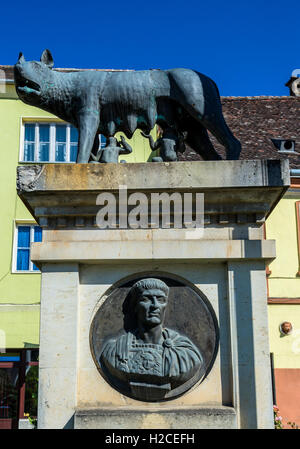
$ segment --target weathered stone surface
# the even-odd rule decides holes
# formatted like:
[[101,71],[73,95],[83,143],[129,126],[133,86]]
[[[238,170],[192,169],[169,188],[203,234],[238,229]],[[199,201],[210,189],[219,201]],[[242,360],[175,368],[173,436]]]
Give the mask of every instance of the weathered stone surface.
[[[220,239],[220,230],[227,230],[227,239],[251,238],[252,230],[260,229],[265,220],[289,186],[288,161],[258,161],[220,161],[165,163],[119,164],[47,164],[41,170],[41,166],[26,166],[18,167],[18,194],[41,226],[50,229],[74,229],[82,228],[97,229],[96,216],[100,208],[97,204],[97,196],[103,192],[115,194],[117,209],[117,223],[121,216],[119,212],[119,186],[127,187],[127,198],[132,193],[137,192],[145,194],[150,208],[150,200],[153,193],[180,193],[182,198],[184,193],[192,193],[194,202],[196,194],[204,194],[204,212],[205,232],[211,232],[206,238]],[[151,229],[151,215],[148,213],[147,226],[143,229]],[[128,214],[136,206],[128,205]],[[175,219],[171,209],[171,222]],[[160,211],[159,220],[162,216]]]
[[19,419],[18,422],[18,429],[33,429],[35,428],[33,424],[27,419]]
[[71,417],[73,416],[77,393],[78,331],[78,311],[79,307],[78,298],[79,280],[78,265],[74,264],[65,265],[61,264],[43,266],[42,281],[40,339],[39,372],[38,428],[63,428]]
[[[220,240],[188,239],[179,241],[165,240],[155,241],[152,237],[153,233],[149,230],[149,237],[144,241],[137,236],[136,240],[132,239],[127,241],[98,239],[93,242],[91,238],[86,241],[70,241],[62,243],[61,240],[42,243],[36,243],[32,244],[32,248],[31,257],[35,264],[50,262],[69,262],[76,260],[81,263],[87,263],[104,264],[110,261],[150,260],[157,261],[169,260],[194,261],[218,261],[252,259],[262,258],[267,262],[273,260],[276,256],[274,240]],[[134,232],[139,234],[140,229]],[[168,231],[172,233],[173,229]]]
[[43,165],[28,165],[30,166],[26,166],[26,170],[22,170],[17,172],[17,190],[21,191],[25,190],[26,191],[30,191],[35,190],[36,186],[41,175],[44,167]]
[[[119,164],[49,164],[44,166],[42,174],[37,166],[30,166],[30,172],[37,171],[34,186],[35,192],[52,192],[82,191],[86,192],[107,190],[111,191],[119,189],[119,185],[127,185],[129,190],[162,190],[166,191],[180,189],[196,190],[208,188],[213,189],[261,187],[265,186],[272,187],[289,187],[289,166],[287,160],[241,160],[239,161],[199,161],[175,163],[155,163],[155,167],[151,163]],[[21,166],[17,168],[19,182],[18,186],[20,193],[32,190],[32,179],[28,180],[28,166]]]
[[76,429],[173,429],[237,429],[236,412],[232,407],[213,406],[211,407],[176,407],[163,410],[159,408],[151,410],[143,409],[132,409],[123,407],[115,410],[108,408],[104,409],[82,410],[77,410],[75,414],[74,424]]

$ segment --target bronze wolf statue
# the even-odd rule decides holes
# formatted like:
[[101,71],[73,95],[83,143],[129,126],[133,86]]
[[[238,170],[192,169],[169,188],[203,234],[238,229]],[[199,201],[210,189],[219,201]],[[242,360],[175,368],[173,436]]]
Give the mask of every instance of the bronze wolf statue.
[[122,132],[130,139],[137,128],[148,134],[157,122],[162,130],[172,127],[180,134],[184,133],[186,143],[205,160],[217,160],[221,158],[214,148],[208,136],[208,129],[226,149],[226,159],[238,159],[241,149],[240,142],[235,138],[224,120],[218,88],[209,77],[190,69],[178,68],[166,70],[124,71],[102,71],[98,70],[67,72],[52,70],[54,63],[50,50],[45,50],[42,54],[40,61],[26,61],[21,52],[14,69],[16,91],[22,101],[47,111],[70,123],[79,130],[78,163],[88,163],[92,152],[97,151],[99,133],[112,138],[116,132]]

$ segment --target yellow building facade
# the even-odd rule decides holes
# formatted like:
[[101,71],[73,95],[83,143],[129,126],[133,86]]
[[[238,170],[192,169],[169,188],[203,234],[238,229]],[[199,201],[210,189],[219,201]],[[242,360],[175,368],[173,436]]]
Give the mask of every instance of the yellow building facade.
[[[300,236],[299,232],[300,178],[291,178],[291,187],[271,214],[266,223],[266,233],[268,239],[276,239],[276,259],[270,264],[268,274],[268,302],[270,345],[270,350],[273,355],[276,401],[283,419],[284,427],[289,428],[288,422],[294,422],[300,426],[300,271],[300,253],[299,248]],[[287,334],[281,332],[281,325],[285,322],[290,323],[293,329]]]

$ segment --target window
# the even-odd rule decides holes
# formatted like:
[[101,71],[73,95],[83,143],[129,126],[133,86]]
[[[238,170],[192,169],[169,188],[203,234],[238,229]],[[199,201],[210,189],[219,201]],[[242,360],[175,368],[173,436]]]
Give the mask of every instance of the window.
[[[42,162],[63,163],[76,162],[78,147],[78,129],[69,124],[57,123],[28,123],[23,124],[23,144],[21,147],[20,161],[25,162]],[[106,140],[103,135],[99,135],[99,148],[103,148],[106,144]]]
[[106,140],[105,136],[101,135],[99,135],[99,144],[100,148],[102,148],[106,146]]
[[76,162],[78,142],[78,132],[76,128],[68,124],[54,123],[24,123],[24,132],[23,145],[21,149],[21,155],[20,160],[24,162]]
[[32,242],[42,242],[42,228],[36,225],[25,225],[17,225],[15,239],[15,246],[14,269],[17,272],[30,272],[39,271],[39,269],[31,262],[30,257],[30,246]]

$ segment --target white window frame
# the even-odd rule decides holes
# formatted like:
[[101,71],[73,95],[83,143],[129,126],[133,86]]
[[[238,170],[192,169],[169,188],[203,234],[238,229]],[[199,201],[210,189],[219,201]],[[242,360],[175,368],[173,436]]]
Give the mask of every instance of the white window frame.
[[34,241],[34,227],[39,226],[35,221],[30,221],[16,220],[18,221],[14,221],[14,234],[13,245],[12,268],[12,273],[17,274],[39,274],[42,272],[39,270],[34,270],[33,267],[33,261],[32,263],[31,258],[30,256],[29,259],[29,270],[17,270],[17,260],[18,238],[18,227],[21,226],[29,226],[30,228],[30,255],[31,257],[31,245]]
[[[36,163],[54,163],[58,164],[75,163],[74,161],[70,161],[70,135],[71,125],[69,123],[60,121],[51,121],[35,119],[36,120],[22,120],[21,123],[20,142],[19,163],[29,164]],[[38,161],[39,139],[39,125],[50,125],[49,136],[49,161]],[[60,125],[66,126],[66,161],[56,161],[55,158],[56,132],[56,126]],[[35,137],[34,160],[32,161],[24,161],[25,127],[27,124],[35,125]]]

